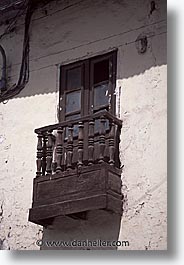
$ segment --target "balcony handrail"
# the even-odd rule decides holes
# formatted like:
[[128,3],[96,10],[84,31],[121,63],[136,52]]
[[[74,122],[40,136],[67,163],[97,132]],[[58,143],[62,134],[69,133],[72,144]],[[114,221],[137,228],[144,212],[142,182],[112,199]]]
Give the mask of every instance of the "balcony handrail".
[[[118,151],[117,147],[119,144],[120,139],[119,138],[122,125],[122,121],[117,118],[107,111],[103,110],[91,115],[86,116],[78,119],[66,121],[52,125],[47,126],[34,130],[38,137],[37,148],[37,169],[36,176],[38,177],[42,175],[55,173],[56,172],[64,172],[64,171],[82,167],[85,165],[89,166],[97,163],[99,164],[105,162],[112,166],[119,167],[119,158],[117,157]],[[100,123],[98,134],[96,134],[97,119]],[[75,126],[77,126],[77,134],[76,136]],[[107,126],[107,119],[109,123]],[[114,155],[116,150],[116,156]]]
[[87,115],[83,117],[78,118],[73,120],[65,121],[51,125],[46,126],[35,129],[35,133],[37,134],[46,132],[50,131],[55,130],[59,127],[66,127],[71,125],[75,125],[79,123],[80,122],[87,122],[93,119],[96,119],[102,117],[102,116],[107,119],[111,122],[114,122],[121,130],[122,124],[122,120],[119,119],[106,110],[102,110],[104,111],[99,111],[91,115]]

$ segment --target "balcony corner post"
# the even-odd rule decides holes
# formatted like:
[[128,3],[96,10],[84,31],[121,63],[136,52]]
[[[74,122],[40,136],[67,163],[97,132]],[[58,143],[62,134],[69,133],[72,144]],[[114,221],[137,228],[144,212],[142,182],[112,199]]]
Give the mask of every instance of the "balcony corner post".
[[40,131],[37,136],[38,137],[37,150],[37,161],[36,159],[37,168],[36,177],[40,177],[42,173],[42,161],[43,151],[42,138],[43,136]]
[[114,158],[115,152],[115,143],[114,139],[115,135],[115,126],[114,122],[111,122],[111,124],[109,136],[109,163],[112,167],[113,166],[115,162]]

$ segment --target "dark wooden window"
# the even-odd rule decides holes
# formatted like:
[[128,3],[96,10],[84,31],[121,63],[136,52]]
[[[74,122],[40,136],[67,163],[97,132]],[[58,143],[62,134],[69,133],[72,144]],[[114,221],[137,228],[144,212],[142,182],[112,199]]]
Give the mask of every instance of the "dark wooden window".
[[[116,51],[90,58],[79,62],[61,66],[60,85],[60,105],[59,120],[60,122],[78,118],[87,115],[92,114],[100,110],[106,109],[110,112],[115,115],[115,93],[114,95],[116,76]],[[76,125],[74,129],[74,134],[77,134],[78,129]]]

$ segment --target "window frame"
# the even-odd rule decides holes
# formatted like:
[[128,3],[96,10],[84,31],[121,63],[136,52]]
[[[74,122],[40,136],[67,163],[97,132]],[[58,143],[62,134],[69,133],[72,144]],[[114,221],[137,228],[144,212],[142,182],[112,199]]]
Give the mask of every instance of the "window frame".
[[[111,97],[109,106],[112,106],[108,110],[111,114],[115,115],[115,102],[116,98],[115,93],[116,82],[117,62],[117,49],[110,52],[103,54],[87,58],[88,59],[80,60],[75,62],[60,66],[60,76],[59,81],[60,79],[59,92],[59,114],[58,112],[59,122],[64,121],[66,116],[70,116],[71,115],[66,115],[65,110],[66,105],[65,100],[65,96],[67,93],[79,90],[80,88],[75,89],[67,91],[66,87],[67,75],[67,71],[80,66],[82,74],[81,75],[82,80],[81,93],[81,117],[87,115],[93,114],[95,112],[94,107],[94,101],[93,103],[94,97],[94,67],[95,63],[105,60],[109,59],[109,83],[110,89],[109,87]],[[102,106],[99,110],[103,108]],[[72,114],[77,114],[76,112]]]

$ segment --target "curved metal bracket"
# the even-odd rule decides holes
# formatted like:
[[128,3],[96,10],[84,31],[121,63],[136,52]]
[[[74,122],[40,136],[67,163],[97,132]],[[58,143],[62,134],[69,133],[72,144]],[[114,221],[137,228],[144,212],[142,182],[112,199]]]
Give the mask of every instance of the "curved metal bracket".
[[2,74],[0,80],[0,93],[1,91],[6,89],[6,81],[7,83],[6,74],[6,54],[4,49],[0,44],[0,52],[2,56],[2,60],[3,64],[2,69]]

